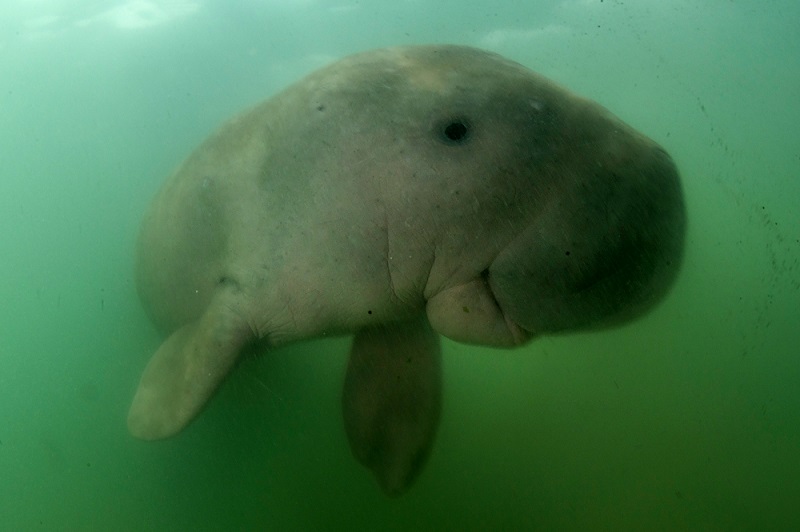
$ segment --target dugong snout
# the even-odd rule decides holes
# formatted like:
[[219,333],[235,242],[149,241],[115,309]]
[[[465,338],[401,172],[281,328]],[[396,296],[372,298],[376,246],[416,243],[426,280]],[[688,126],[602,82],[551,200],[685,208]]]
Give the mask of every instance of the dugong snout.
[[488,281],[494,295],[508,318],[532,334],[548,333],[616,325],[634,319],[659,303],[675,280],[682,261],[686,220],[685,209],[678,171],[670,156],[660,147],[613,118],[608,118],[606,134],[597,140],[598,149],[591,151],[592,159],[586,160],[586,154],[577,155],[584,173],[571,183],[565,183],[531,224],[498,256],[489,269]]

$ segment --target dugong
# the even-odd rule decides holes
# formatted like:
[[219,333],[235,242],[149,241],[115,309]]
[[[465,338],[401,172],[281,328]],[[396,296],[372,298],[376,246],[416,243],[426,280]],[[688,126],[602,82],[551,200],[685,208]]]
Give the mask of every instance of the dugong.
[[595,103],[582,98],[518,64],[488,52],[461,46],[413,46],[375,50],[348,57],[316,72],[228,122],[197,148],[166,182],[145,217],[137,245],[136,282],[144,308],[166,339],[147,364],[129,411],[128,426],[133,435],[150,441],[176,434],[198,414],[248,346],[267,351],[298,340],[334,334],[354,333],[342,399],[345,430],[355,457],[373,472],[388,495],[403,493],[417,477],[431,449],[440,416],[442,375],[439,334],[464,343],[503,347],[519,346],[541,335],[607,327],[627,322],[653,307],[672,285],[681,261],[685,228],[685,211],[678,171],[666,151]]

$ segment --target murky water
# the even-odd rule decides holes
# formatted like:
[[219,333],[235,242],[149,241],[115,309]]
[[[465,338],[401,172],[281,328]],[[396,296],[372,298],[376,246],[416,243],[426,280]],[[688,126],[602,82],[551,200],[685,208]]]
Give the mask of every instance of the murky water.
[[[256,2],[133,1],[112,3],[13,0],[0,7],[0,527],[7,530],[508,530],[791,529],[800,527],[800,327],[800,104],[800,6],[797,2],[564,0],[519,7],[523,2],[385,2],[338,4],[311,0]],[[634,324],[610,331],[542,339],[514,352],[444,344],[445,386],[442,425],[428,467],[408,495],[389,501],[350,454],[341,421],[340,396],[348,339],[316,340],[245,361],[195,423],[173,440],[151,443],[136,441],[126,432],[125,415],[143,367],[160,340],[138,305],[132,279],[133,243],[144,208],[163,179],[219,122],[336,57],[378,46],[436,42],[466,43],[500,52],[600,102],[666,147],[682,171],[690,221],[685,264],[676,288],[657,310]]]

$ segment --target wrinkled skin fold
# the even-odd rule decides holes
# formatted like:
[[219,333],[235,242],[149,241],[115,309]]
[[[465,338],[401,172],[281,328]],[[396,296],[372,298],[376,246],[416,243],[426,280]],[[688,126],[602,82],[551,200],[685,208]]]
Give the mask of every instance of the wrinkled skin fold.
[[431,451],[441,413],[442,377],[440,334],[459,342],[498,347],[520,346],[540,335],[616,326],[637,318],[661,300],[673,283],[681,261],[686,220],[678,171],[665,150],[597,105],[502,57],[470,47],[420,46],[377,50],[349,57],[316,72],[228,122],[196,149],[166,182],[145,217],[138,242],[136,271],[137,287],[145,309],[166,338],[147,364],[128,414],[130,433],[148,441],[175,435],[197,416],[246,348],[270,349],[323,334],[354,334],[342,398],[344,425],[354,456],[372,472],[387,495],[402,495],[419,475]]

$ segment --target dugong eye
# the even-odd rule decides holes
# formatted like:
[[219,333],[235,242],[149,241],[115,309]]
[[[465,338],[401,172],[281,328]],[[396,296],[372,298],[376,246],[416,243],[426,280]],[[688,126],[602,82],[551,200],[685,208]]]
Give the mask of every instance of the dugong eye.
[[445,120],[440,128],[440,134],[441,140],[448,144],[462,144],[470,137],[470,124],[466,119],[460,118]]

